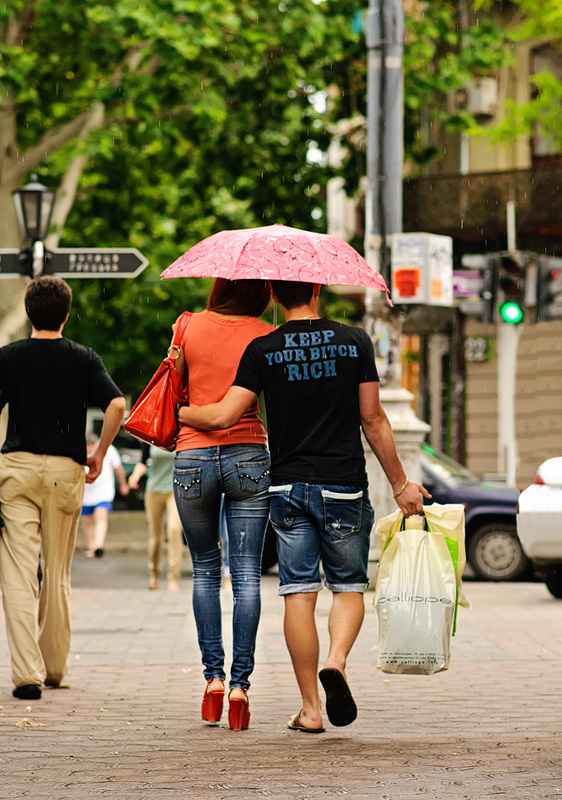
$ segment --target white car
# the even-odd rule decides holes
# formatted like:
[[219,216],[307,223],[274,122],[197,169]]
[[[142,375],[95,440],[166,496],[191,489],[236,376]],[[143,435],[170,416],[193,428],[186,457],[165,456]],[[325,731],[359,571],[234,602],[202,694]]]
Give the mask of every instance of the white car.
[[554,457],[542,463],[538,469],[533,483],[520,494],[517,512],[517,530],[520,541],[526,554],[533,562],[539,574],[543,574],[547,587],[554,597],[562,598],[562,457]]

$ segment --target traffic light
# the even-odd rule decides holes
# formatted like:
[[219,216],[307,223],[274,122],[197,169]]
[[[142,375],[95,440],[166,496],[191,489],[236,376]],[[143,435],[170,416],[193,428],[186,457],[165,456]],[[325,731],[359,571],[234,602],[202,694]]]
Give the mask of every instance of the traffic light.
[[528,263],[528,255],[520,253],[499,253],[498,257],[498,300],[500,304],[498,309],[501,320],[508,324],[518,324],[523,320],[525,308],[526,279]]
[[498,268],[498,259],[497,254],[490,254],[485,256],[485,263],[481,270],[481,275],[482,281],[479,294],[482,302],[482,311],[480,315],[481,322],[492,323],[495,321],[495,311],[497,292]]
[[536,322],[558,318],[562,318],[562,258],[557,258],[540,255],[537,266],[537,287],[535,317]]

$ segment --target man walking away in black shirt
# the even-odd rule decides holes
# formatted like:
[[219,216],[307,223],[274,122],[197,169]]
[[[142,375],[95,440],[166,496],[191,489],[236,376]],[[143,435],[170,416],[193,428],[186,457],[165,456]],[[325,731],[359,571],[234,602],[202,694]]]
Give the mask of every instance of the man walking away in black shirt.
[[326,692],[326,713],[333,726],[346,726],[355,720],[357,711],[345,674],[347,657],[362,625],[364,614],[363,594],[368,585],[367,572],[370,535],[374,515],[369,500],[364,453],[360,433],[362,428],[392,487],[395,499],[405,516],[422,513],[422,496],[431,497],[421,484],[408,480],[398,456],[390,423],[380,403],[378,378],[372,342],[364,330],[320,318],[317,309],[320,286],[306,283],[272,281],[273,292],[284,311],[286,323],[273,332],[250,343],[242,357],[234,383],[221,402],[199,408],[187,407],[179,409],[179,423],[206,430],[231,427],[263,390],[267,413],[269,446],[271,454],[270,519],[276,531],[279,560],[280,595],[285,599],[284,633],[302,698],[302,710],[289,721],[290,730],[315,733],[324,731],[318,689],[319,640],[314,615],[318,591],[322,589],[320,562],[324,570],[324,583],[333,595],[328,624],[331,648],[319,677]]
[[[100,357],[91,349],[64,338],[62,332],[68,317],[72,299],[71,289],[65,281],[55,276],[42,276],[29,281],[25,296],[26,312],[32,326],[32,337],[0,348],[0,411],[8,403],[7,436],[0,453],[0,513],[4,523],[0,538],[0,578],[12,668],[15,697],[28,700],[41,698],[42,684],[57,688],[66,674],[70,642],[70,572],[85,481],[92,482],[100,473],[105,454],[119,429],[125,409],[125,398],[108,374]],[[99,444],[95,452],[87,456],[85,438],[86,412],[89,405],[100,407],[105,413]],[[43,581],[39,592],[37,570],[40,551],[43,565]]]

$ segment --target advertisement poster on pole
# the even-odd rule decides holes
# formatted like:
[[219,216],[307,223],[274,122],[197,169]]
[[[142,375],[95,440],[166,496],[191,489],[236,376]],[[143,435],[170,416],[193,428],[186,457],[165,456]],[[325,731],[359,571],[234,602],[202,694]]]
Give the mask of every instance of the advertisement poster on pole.
[[413,304],[452,307],[453,301],[452,237],[423,233],[395,233],[392,238],[392,297],[395,304]]

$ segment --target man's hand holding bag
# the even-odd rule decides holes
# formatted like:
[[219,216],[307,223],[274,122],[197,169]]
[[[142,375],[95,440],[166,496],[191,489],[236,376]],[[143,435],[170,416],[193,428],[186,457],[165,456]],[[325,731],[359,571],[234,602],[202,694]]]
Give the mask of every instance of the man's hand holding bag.
[[381,548],[374,602],[379,624],[377,667],[384,672],[396,674],[420,674],[427,675],[447,669],[449,665],[451,636],[455,631],[457,604],[468,605],[461,592],[462,574],[466,563],[464,541],[464,508],[461,504],[449,505],[432,504],[424,507],[424,519],[411,517],[406,521],[399,510],[378,521],[377,526]]

